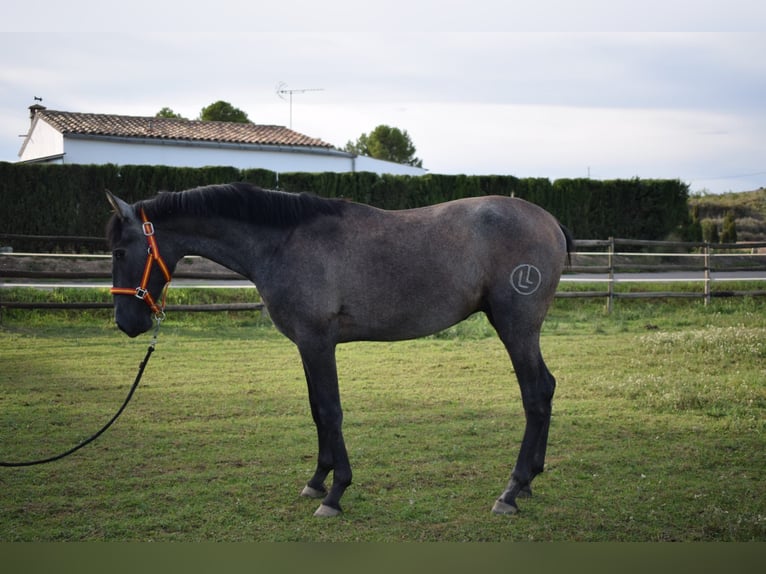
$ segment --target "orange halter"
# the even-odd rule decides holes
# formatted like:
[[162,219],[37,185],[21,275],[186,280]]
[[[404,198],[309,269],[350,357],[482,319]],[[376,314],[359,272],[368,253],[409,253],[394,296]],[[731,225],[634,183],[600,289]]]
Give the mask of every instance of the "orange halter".
[[[167,265],[161,256],[158,248],[153,224],[148,219],[142,207],[141,211],[142,225],[142,230],[148,241],[148,254],[143,274],[140,285],[135,288],[131,288],[111,287],[110,292],[116,295],[130,295],[142,300],[148,305],[157,318],[164,317],[165,298],[168,286],[171,280],[171,275]],[[152,268],[156,261],[166,280],[166,284],[163,290],[161,303],[158,305],[147,288]]]

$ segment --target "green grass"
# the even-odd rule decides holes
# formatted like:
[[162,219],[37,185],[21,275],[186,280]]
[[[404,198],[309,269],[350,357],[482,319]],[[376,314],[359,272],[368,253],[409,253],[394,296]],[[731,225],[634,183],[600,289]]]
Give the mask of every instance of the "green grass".
[[[510,362],[482,316],[433,337],[398,343],[358,343],[339,347],[338,360],[344,404],[344,429],[355,478],[344,498],[344,516],[324,521],[310,516],[318,503],[297,496],[313,469],[316,440],[297,351],[256,313],[170,315],[141,385],[123,417],[100,439],[68,458],[45,466],[0,470],[0,541],[149,540],[184,541],[476,540],[487,541],[563,540],[568,541],[732,541],[766,540],[765,451],[766,301],[762,298],[717,300],[707,307],[697,300],[620,300],[611,315],[604,314],[603,301],[557,300],[541,337],[545,356],[558,381],[546,471],[534,481],[535,497],[521,501],[520,515],[500,518],[489,513],[494,498],[502,491],[519,446],[524,418]],[[100,427],[122,402],[149,339],[129,340],[112,328],[109,313],[4,311],[0,330],[0,460],[37,458],[65,450]]]

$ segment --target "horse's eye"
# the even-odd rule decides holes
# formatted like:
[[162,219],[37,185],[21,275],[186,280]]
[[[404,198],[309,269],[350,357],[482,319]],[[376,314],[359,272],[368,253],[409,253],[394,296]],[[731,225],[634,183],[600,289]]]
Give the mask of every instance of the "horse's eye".
[[126,250],[124,249],[117,249],[113,251],[113,257],[114,259],[119,261],[124,259],[126,254]]

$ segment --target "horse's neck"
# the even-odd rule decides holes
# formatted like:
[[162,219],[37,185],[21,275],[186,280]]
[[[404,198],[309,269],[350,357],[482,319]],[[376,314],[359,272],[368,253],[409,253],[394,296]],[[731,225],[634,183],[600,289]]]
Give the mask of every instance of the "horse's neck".
[[173,230],[180,250],[179,256],[192,255],[202,256],[250,279],[255,280],[260,262],[264,261],[268,253],[273,252],[275,243],[279,241],[278,232],[241,222],[225,221],[214,222],[208,219],[199,221],[187,220],[175,225]]

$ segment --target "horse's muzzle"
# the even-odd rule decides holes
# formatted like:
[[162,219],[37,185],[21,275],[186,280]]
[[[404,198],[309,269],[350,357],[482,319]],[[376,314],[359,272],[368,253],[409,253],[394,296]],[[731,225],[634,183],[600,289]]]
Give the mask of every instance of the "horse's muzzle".
[[126,321],[122,320],[118,317],[116,317],[116,323],[119,329],[131,338],[134,338],[148,331],[153,325],[151,317],[147,316],[145,321],[135,321],[137,320]]

